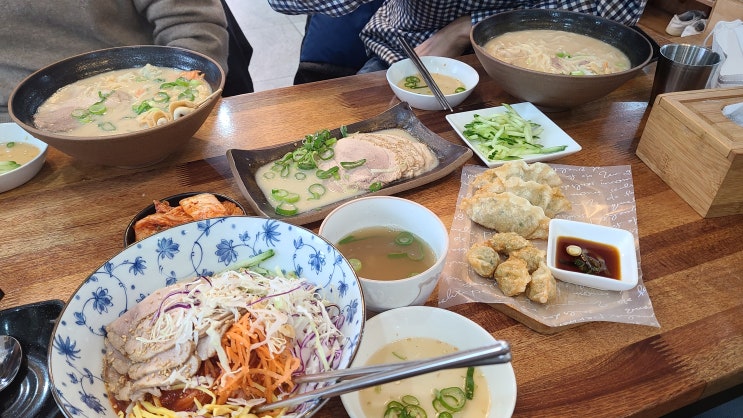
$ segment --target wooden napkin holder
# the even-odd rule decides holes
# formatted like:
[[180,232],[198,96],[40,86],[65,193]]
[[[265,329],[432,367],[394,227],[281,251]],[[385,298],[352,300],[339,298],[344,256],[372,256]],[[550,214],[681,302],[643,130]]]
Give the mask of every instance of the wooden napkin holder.
[[670,93],[658,95],[654,103],[636,151],[639,158],[704,218],[716,217],[743,213],[743,128],[722,114],[722,109],[728,105],[743,102],[743,86],[734,88],[710,89]]

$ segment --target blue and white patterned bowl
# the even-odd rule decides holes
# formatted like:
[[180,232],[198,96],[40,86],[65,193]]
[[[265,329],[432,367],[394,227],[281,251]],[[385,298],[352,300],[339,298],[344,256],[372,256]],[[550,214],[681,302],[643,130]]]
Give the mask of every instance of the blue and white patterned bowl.
[[[239,267],[242,261],[271,248],[277,254],[260,265],[272,271],[277,268],[285,272],[294,272],[321,287],[323,296],[338,307],[344,317],[341,330],[345,338],[340,368],[348,367],[355,356],[364,326],[365,310],[361,288],[353,269],[347,261],[329,242],[306,229],[277,220],[244,216],[234,216],[194,222],[163,231],[126,248],[90,275],[67,303],[53,332],[49,355],[49,365],[54,397],[61,410],[69,417],[116,417],[106,392],[102,378],[104,327],[154,291],[181,280]],[[301,406],[299,416],[309,416],[320,408],[326,401],[311,401]]]

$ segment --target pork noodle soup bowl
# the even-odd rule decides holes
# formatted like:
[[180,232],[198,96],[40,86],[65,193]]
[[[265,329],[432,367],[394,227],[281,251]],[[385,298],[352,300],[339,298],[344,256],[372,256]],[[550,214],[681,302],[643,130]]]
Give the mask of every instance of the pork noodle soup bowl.
[[[340,351],[332,368],[348,368],[356,353],[365,322],[365,309],[361,287],[352,267],[329,242],[306,229],[276,220],[245,216],[237,216],[205,220],[174,227],[144,239],[128,247],[96,269],[81,285],[67,303],[53,332],[48,358],[55,400],[66,416],[117,417],[103,382],[104,327],[132,308],[147,295],[176,282],[189,281],[200,275],[210,275],[238,268],[256,254],[271,250],[276,253],[259,265],[270,271],[293,272],[319,287],[318,293],[331,304],[328,310],[343,336]],[[298,417],[310,416],[326,402],[317,400],[302,404],[296,412]],[[297,387],[300,392],[308,390],[307,384]]]
[[320,226],[319,234],[335,245],[349,235],[364,229],[380,227],[409,232],[429,245],[435,256],[435,263],[426,270],[413,276],[396,280],[377,280],[365,277],[363,268],[357,273],[363,289],[366,307],[371,311],[379,312],[410,305],[422,305],[427,301],[437,284],[444,266],[449,245],[448,230],[436,214],[418,203],[394,196],[372,196],[353,200],[338,207],[328,214]]
[[[558,111],[578,106],[603,97],[637,75],[640,70],[654,59],[654,50],[649,40],[639,32],[629,27],[613,21],[588,14],[558,10],[531,9],[506,12],[490,16],[473,26],[470,35],[471,43],[477,57],[488,74],[509,94],[521,100],[530,102],[546,111]],[[487,42],[502,34],[530,29],[544,29],[565,31],[585,35],[604,42],[617,48],[629,58],[630,66],[627,70],[607,74],[584,76],[563,75],[531,70],[504,62],[487,52],[484,47]]]
[[33,119],[41,105],[59,89],[77,81],[110,71],[141,67],[148,64],[160,67],[176,68],[185,71],[200,70],[213,92],[224,88],[225,72],[217,62],[202,54],[178,47],[146,45],[111,48],[90,52],[58,61],[32,74],[16,86],[9,99],[9,114],[14,121],[30,134],[76,159],[84,162],[110,166],[127,167],[137,167],[155,164],[185,146],[194,133],[199,129],[218,101],[220,95],[216,94],[210,97],[191,113],[163,125],[132,132],[102,136],[69,136],[38,128]]

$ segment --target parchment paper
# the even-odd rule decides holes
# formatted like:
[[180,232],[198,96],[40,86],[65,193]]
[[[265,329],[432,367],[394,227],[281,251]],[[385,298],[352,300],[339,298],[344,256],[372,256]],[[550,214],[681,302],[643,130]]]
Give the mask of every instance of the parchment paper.
[[[643,283],[631,166],[586,167],[549,164],[563,179],[562,191],[572,203],[572,210],[555,217],[622,228],[633,233],[636,242],[639,280],[635,288],[625,291],[605,291],[558,281],[556,299],[545,305],[533,302],[524,296],[508,297],[501,292],[494,280],[480,277],[469,267],[465,258],[467,251],[473,243],[484,240],[495,232],[472,222],[460,207],[461,199],[470,194],[470,183],[475,176],[484,171],[485,167],[468,165],[463,168],[460,192],[450,232],[450,248],[439,285],[439,306],[443,308],[470,302],[503,303],[548,327],[559,327],[583,322],[600,321],[627,323],[659,327],[649,296]],[[546,240],[534,240],[534,245],[546,251]]]

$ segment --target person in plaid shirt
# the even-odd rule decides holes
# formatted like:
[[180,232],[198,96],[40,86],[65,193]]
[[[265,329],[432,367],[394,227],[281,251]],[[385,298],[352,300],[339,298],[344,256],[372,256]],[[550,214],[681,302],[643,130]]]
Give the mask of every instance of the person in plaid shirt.
[[[463,54],[470,46],[469,33],[472,25],[493,14],[510,10],[540,8],[545,9],[561,9],[591,14],[602,17],[627,25],[634,25],[638,22],[648,0],[457,0],[387,0],[362,30],[360,36],[372,58],[359,72],[366,72],[384,69],[396,61],[404,59],[405,55],[395,38],[402,35],[414,47],[419,55],[432,55],[454,57]],[[331,16],[340,16],[349,13],[370,0],[268,0],[271,7],[278,12],[286,14],[325,14]]]

